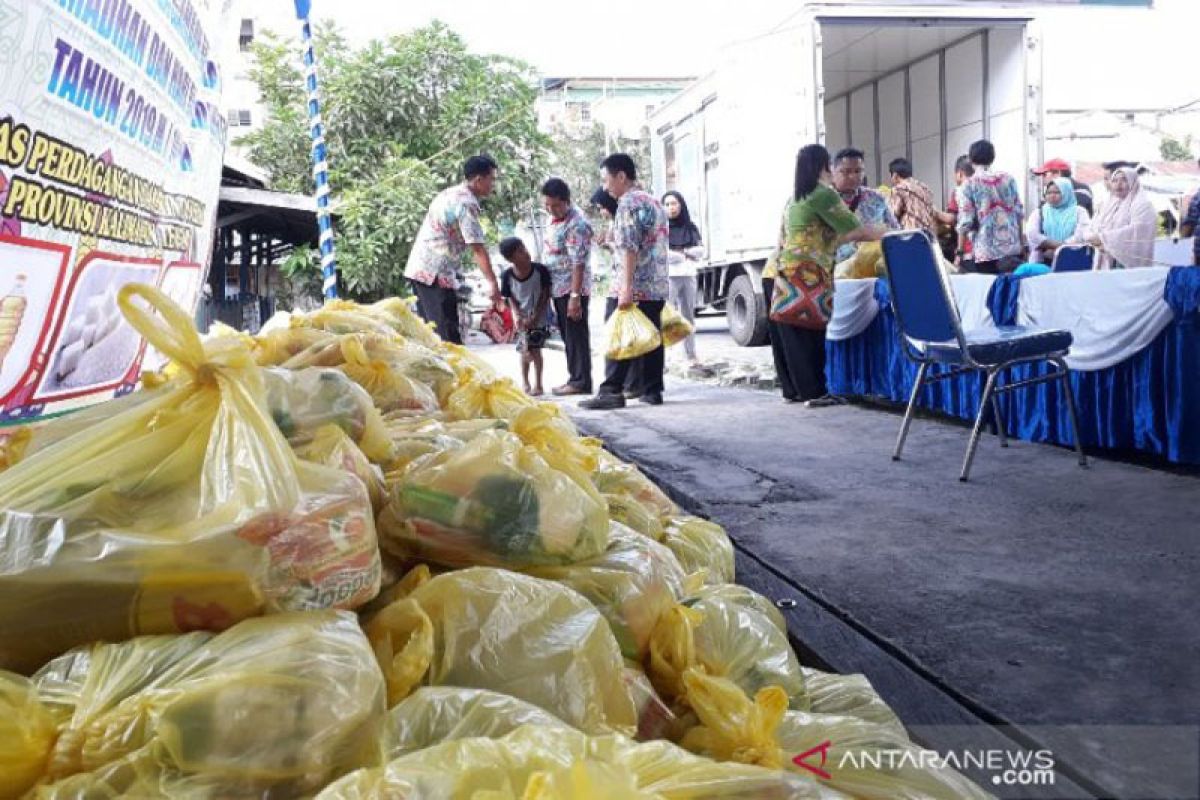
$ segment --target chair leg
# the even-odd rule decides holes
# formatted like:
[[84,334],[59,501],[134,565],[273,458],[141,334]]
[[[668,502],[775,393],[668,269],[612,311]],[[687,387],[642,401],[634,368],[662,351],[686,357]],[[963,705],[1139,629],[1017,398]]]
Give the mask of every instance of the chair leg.
[[984,418],[989,409],[989,404],[992,398],[997,374],[995,371],[989,371],[984,391],[969,442],[960,477],[960,481],[966,482],[969,478],[969,474],[982,430]]
[[1078,462],[1081,467],[1087,467],[1087,459],[1082,447],[1081,438],[1081,433],[1073,391],[1069,378],[1069,372],[1065,362],[1061,358],[1052,360],[1061,372],[1060,378],[1069,413],[1072,429],[1074,444],[1078,457]]
[[927,361],[920,364],[915,383],[912,390],[909,401],[892,457],[893,460],[899,460],[912,420],[918,395],[923,385],[928,366]]
[[999,402],[999,398],[997,394],[993,394],[991,401],[993,417],[995,423],[997,435],[999,437],[1000,447],[1008,448],[1008,441],[1005,429],[1004,422],[1000,409]]

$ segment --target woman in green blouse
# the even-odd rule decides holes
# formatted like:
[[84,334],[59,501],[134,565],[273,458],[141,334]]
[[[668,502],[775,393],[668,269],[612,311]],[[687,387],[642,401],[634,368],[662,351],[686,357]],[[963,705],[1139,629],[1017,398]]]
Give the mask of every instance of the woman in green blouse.
[[778,252],[763,274],[765,296],[772,307],[777,307],[781,293],[776,291],[776,274],[789,279],[800,271],[814,276],[812,294],[802,303],[806,308],[806,319],[801,325],[770,321],[769,330],[777,377],[786,402],[804,401],[811,407],[834,405],[841,401],[827,393],[825,374],[825,324],[832,314],[834,257],[838,246],[845,242],[877,241],[887,231],[881,226],[863,225],[828,184],[832,181],[830,155],[822,145],[813,144],[801,149],[796,158],[794,194],[784,211]]

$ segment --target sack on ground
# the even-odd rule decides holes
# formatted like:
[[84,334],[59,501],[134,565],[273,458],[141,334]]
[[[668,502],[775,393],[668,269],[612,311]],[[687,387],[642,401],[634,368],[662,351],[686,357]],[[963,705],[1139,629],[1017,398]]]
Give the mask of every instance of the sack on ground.
[[377,763],[379,737],[385,713],[383,681],[368,643],[354,617],[346,612],[306,612],[248,620],[221,634],[195,633],[178,636],[141,637],[119,644],[100,644],[67,653],[48,664],[33,678],[43,704],[70,710],[48,752],[39,797],[172,797],[295,796],[311,794],[347,771]]
[[461,447],[429,455],[409,465],[391,486],[391,498],[378,521],[382,546],[396,555],[453,567],[483,565],[517,568],[545,564],[570,564],[602,554],[609,543],[607,510],[567,475],[551,468],[536,452],[507,431],[484,431]]
[[607,342],[606,357],[612,360],[629,360],[652,352],[663,344],[662,336],[651,320],[636,305],[625,309],[617,309],[610,317],[606,325],[606,338]]
[[[223,629],[244,618],[269,611],[362,605],[378,591],[379,563],[371,506],[362,482],[342,472],[300,461],[279,432],[268,409],[262,372],[241,340],[220,337],[202,346],[189,316],[157,290],[136,284],[123,287],[118,300],[129,321],[157,348],[182,368],[182,374],[159,389],[117,406],[117,413],[95,425],[60,439],[0,475],[0,667],[26,672],[71,647],[95,640],[121,640],[137,634]],[[152,305],[157,317],[133,302],[139,297]]]
[[455,686],[490,690],[507,694],[538,706],[574,728],[595,733],[610,731],[633,733],[636,723],[634,706],[622,679],[621,652],[604,618],[577,592],[552,582],[497,569],[477,568],[443,574],[426,582],[373,615],[364,626],[385,674],[390,705],[396,705],[419,686]]

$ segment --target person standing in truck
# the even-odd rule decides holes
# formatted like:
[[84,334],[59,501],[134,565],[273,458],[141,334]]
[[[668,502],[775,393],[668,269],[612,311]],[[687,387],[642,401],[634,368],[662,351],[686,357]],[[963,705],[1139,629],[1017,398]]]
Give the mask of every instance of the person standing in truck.
[[891,161],[888,166],[892,190],[888,200],[889,208],[902,229],[926,231],[935,242],[937,238],[934,203],[931,190],[927,185],[913,177],[912,164],[905,158],[896,158]]
[[[889,207],[887,200],[881,193],[864,185],[865,173],[865,159],[863,151],[851,146],[838,151],[834,158],[832,176],[833,187],[843,202],[855,215],[863,225],[880,226],[888,230],[898,230],[900,226]],[[853,256],[858,248],[857,241],[846,241],[837,248],[835,263],[839,263]]]
[[480,219],[480,200],[490,195],[495,187],[497,164],[490,156],[469,157],[464,165],[464,182],[443,190],[432,201],[410,252],[404,275],[417,296],[419,313],[427,322],[432,322],[438,335],[447,342],[462,344],[458,310],[459,271],[462,265],[462,255],[469,249],[489,286],[492,305],[501,305],[501,294],[486,245],[486,238]]
[[987,140],[978,140],[969,147],[969,157],[976,172],[960,187],[960,209],[957,221],[959,234],[971,235],[976,272],[988,274],[1012,273],[1022,262],[1025,248],[1023,207],[1015,179],[1007,173],[992,168],[996,156],[993,144]]

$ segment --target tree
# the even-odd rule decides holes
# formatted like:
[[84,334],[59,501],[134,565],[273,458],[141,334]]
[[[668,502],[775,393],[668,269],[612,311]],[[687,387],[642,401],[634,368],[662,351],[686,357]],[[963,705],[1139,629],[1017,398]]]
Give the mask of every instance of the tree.
[[1164,161],[1173,162],[1189,162],[1195,158],[1191,149],[1192,143],[1191,135],[1186,136],[1182,141],[1168,134],[1163,136],[1160,143],[1160,154]]
[[[496,159],[500,167],[498,191],[483,203],[491,232],[509,229],[537,200],[536,186],[546,171],[551,142],[536,129],[536,82],[530,67],[514,59],[470,53],[462,39],[442,23],[352,49],[334,27],[317,30],[315,44],[322,81],[322,108],[338,224],[337,252],[343,283],[352,296],[367,299],[408,292],[401,273],[429,202],[439,189],[462,179],[461,166],[468,156],[483,152]],[[267,170],[276,189],[304,193],[313,193],[304,87],[295,42],[268,35],[255,44],[253,77],[268,113],[266,125],[238,142],[249,147],[250,159]]]

